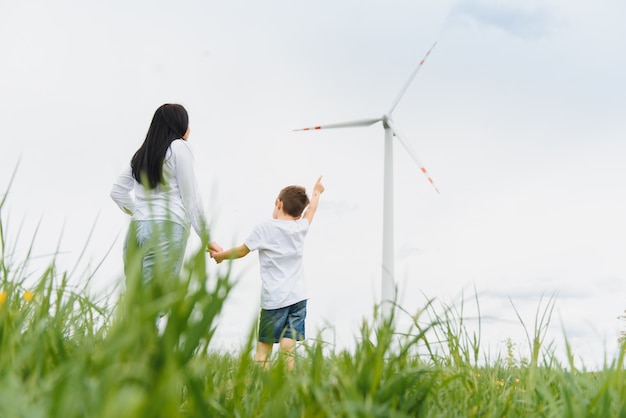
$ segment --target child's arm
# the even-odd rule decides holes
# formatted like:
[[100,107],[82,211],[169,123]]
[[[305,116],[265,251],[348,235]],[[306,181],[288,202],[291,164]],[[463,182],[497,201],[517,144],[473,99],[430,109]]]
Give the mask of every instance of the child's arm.
[[315,213],[318,207],[319,199],[321,194],[325,189],[321,181],[322,175],[317,180],[313,188],[312,196],[309,204],[303,216],[303,218],[307,219],[308,223],[311,224]]
[[244,244],[227,250],[217,251],[211,251],[210,255],[217,263],[221,263],[223,260],[230,259],[236,259],[241,258],[247,255],[250,251],[248,247]]

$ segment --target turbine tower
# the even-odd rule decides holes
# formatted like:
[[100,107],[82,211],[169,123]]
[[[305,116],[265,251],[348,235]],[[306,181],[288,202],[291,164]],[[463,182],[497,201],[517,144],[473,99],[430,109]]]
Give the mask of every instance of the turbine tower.
[[382,121],[384,132],[384,176],[383,207],[383,230],[381,304],[385,316],[389,315],[392,305],[395,301],[396,294],[394,263],[394,234],[393,183],[393,141],[395,137],[401,143],[438,194],[439,192],[432,179],[424,166],[420,161],[408,142],[403,137],[394,123],[391,116],[396,107],[436,44],[435,42],[418,65],[400,91],[388,112],[377,118],[322,125],[294,130],[303,131],[339,128],[366,127]]

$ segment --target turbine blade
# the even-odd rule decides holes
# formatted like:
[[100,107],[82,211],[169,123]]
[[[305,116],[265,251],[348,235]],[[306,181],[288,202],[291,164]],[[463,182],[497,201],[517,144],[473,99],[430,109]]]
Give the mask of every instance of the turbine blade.
[[413,80],[421,68],[427,58],[438,42],[435,42],[431,47],[426,54],[403,87],[400,91],[393,103],[390,110],[387,114],[391,115],[397,105],[407,90]]
[[381,121],[381,118],[377,118],[375,119],[366,119],[353,121],[322,125],[311,127],[296,129],[292,131],[304,131],[311,130],[330,129],[339,128],[356,127],[360,127],[369,126],[377,122]]
[[387,123],[393,132],[396,137],[404,147],[420,169],[420,170],[426,177],[429,183],[433,186],[435,190],[438,194],[440,193],[432,178],[411,147],[408,141],[403,138],[391,120],[387,120]]

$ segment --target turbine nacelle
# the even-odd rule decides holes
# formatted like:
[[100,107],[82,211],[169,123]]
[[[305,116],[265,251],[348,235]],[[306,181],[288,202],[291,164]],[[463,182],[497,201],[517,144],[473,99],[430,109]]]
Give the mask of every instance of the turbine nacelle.
[[389,122],[391,121],[392,123],[391,116],[388,114],[384,114],[380,119],[383,124],[383,127],[386,128],[390,127],[390,126]]

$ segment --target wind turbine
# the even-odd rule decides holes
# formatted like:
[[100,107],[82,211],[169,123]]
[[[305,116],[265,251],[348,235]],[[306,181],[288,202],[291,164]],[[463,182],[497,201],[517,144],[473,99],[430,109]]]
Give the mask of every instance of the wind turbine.
[[296,129],[293,131],[304,131],[339,128],[364,127],[372,125],[381,121],[384,129],[384,164],[383,221],[381,305],[384,314],[388,315],[396,295],[394,261],[393,178],[393,141],[394,137],[398,139],[434,188],[437,193],[439,192],[428,172],[408,143],[400,133],[392,120],[391,115],[436,44],[435,42],[420,62],[398,94],[388,112],[377,118],[322,125],[300,129]]

